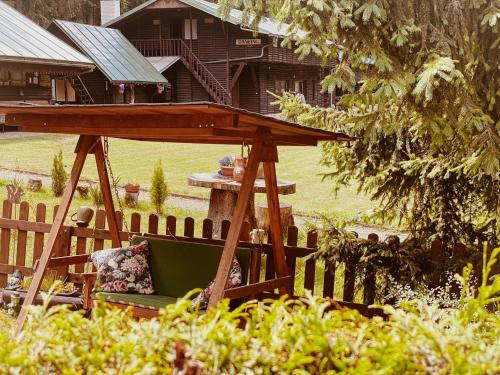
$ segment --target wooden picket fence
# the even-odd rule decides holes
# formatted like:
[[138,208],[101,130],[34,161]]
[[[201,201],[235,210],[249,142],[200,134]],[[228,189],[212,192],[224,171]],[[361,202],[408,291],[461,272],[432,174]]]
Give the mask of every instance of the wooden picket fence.
[[[334,269],[326,269],[321,261],[314,258],[313,254],[316,250],[317,240],[317,233],[312,231],[300,237],[297,226],[289,226],[286,238],[286,260],[290,273],[294,278],[294,289],[299,296],[308,290],[326,297],[334,297],[348,303],[355,301],[368,305],[374,303],[376,288],[376,281],[361,277],[361,290],[355,289],[357,277],[354,264],[337,265]],[[3,202],[0,218],[0,288],[5,286],[9,277],[17,268],[26,276],[32,274],[35,261],[40,257],[43,250],[44,242],[51,227],[46,206],[41,203],[31,207],[27,201],[15,206],[7,200]],[[213,222],[206,218],[197,229],[194,218],[188,217],[182,221],[173,216],[162,218],[154,214],[144,218],[138,213],[133,213],[128,224],[129,232],[122,231],[121,236],[123,241],[127,241],[133,234],[142,234],[164,238],[174,238],[184,241],[191,241],[218,244],[223,244],[229,229],[230,221],[223,222],[221,238],[213,238]],[[106,216],[104,210],[98,210],[94,220],[87,228],[64,225],[57,241],[54,257],[81,254],[102,249],[110,245],[111,236],[106,229]],[[266,243],[260,249],[262,254],[254,268],[260,270],[250,274],[250,282],[258,282],[273,279],[275,272],[272,257],[266,256],[270,253],[271,243]],[[249,241],[250,224],[244,223],[240,238],[240,247],[254,247]],[[434,241],[431,245],[432,259],[438,262],[443,255],[443,249],[439,241]],[[73,268],[59,267],[56,271],[61,276],[85,271],[84,265],[77,265]],[[453,250],[454,256],[459,256],[466,248],[462,245],[456,245]],[[121,212],[115,212],[121,231],[124,227],[123,218]],[[368,238],[378,242],[378,234],[371,233]],[[343,268],[343,276],[335,273],[339,268]],[[55,206],[52,211],[53,218],[59,207]],[[335,293],[336,286],[342,289],[342,293]],[[179,227],[183,227],[182,233]]]

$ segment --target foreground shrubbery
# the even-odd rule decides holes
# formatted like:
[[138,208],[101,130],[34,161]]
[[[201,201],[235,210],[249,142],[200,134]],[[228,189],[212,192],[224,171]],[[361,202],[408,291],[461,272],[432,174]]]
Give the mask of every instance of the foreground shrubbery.
[[190,302],[186,300],[167,308],[157,320],[136,322],[127,313],[100,307],[94,310],[91,320],[60,307],[50,309],[40,306],[33,308],[28,325],[22,335],[17,339],[8,321],[0,322],[0,372],[29,374],[52,373],[170,373],[179,368],[192,368],[186,373],[324,373],[328,371],[355,374],[453,373],[460,374],[494,374],[500,372],[500,320],[497,306],[500,290],[500,277],[487,278],[491,261],[485,264],[483,282],[475,298],[468,286],[469,269],[464,270],[462,296],[457,309],[445,309],[437,303],[423,304],[418,301],[403,303],[401,309],[386,308],[392,317],[384,321],[380,318],[368,319],[351,310],[325,312],[326,304],[320,299],[308,297],[309,308],[304,305],[292,307],[289,301],[275,301],[266,305],[250,303],[230,312],[226,303],[204,315],[189,311]]

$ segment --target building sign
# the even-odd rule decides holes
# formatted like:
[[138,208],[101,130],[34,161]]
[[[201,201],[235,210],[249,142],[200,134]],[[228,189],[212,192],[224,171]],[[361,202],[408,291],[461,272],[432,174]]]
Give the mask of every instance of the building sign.
[[261,39],[257,39],[253,38],[255,39],[236,39],[236,45],[243,46],[250,46],[261,45]]

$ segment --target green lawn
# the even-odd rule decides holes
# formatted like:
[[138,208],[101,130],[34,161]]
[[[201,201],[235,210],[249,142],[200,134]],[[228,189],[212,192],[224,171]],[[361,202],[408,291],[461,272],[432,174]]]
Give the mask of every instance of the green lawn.
[[[188,187],[186,177],[191,173],[216,171],[218,167],[217,161],[224,155],[237,155],[240,151],[240,146],[199,145],[187,144],[155,143],[110,139],[110,157],[115,175],[120,176],[120,183],[137,182],[144,186],[149,185],[154,163],[159,159],[162,159],[169,186],[171,192],[208,197],[208,189]],[[283,198],[284,201],[291,203],[296,211],[310,214],[319,212],[347,218],[356,218],[358,214],[373,207],[373,203],[365,196],[357,195],[355,187],[343,189],[336,198],[331,192],[331,184],[321,181],[321,173],[327,171],[318,165],[321,155],[320,148],[304,147],[280,148],[280,162],[278,166],[278,178],[292,180],[297,183],[297,193]],[[36,137],[0,140],[0,167],[13,168],[35,172],[50,173],[52,157],[60,148],[63,152],[68,172],[73,162],[76,138],[72,136],[45,135]],[[96,179],[97,175],[93,161],[88,159],[83,174],[84,178]],[[256,198],[262,200],[264,196]]]

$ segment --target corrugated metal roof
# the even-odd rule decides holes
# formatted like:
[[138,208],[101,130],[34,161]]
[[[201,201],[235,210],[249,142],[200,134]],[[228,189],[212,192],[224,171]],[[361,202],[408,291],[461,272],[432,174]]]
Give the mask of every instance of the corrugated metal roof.
[[153,65],[158,72],[162,73],[172,66],[173,64],[179,60],[180,60],[180,56],[164,56],[162,57],[146,57],[149,62]]
[[[268,18],[263,18],[260,22],[258,28],[258,32],[264,34],[274,36],[285,37],[287,33],[288,24],[279,22]],[[177,0],[180,2],[190,6],[220,19],[221,19],[221,16],[218,12],[218,5],[204,0]],[[116,18],[103,25],[106,27],[111,26],[124,19],[144,9],[157,2],[159,0],[149,0]],[[226,21],[240,27],[242,24],[242,12],[232,8]]]
[[68,66],[79,68],[86,70],[93,68],[92,62],[85,56],[50,33],[2,1],[0,0],[0,62],[6,62]]
[[155,68],[125,37],[119,30],[58,20],[53,23],[93,61],[105,76],[113,83],[131,83],[142,84],[167,83],[167,81]]

